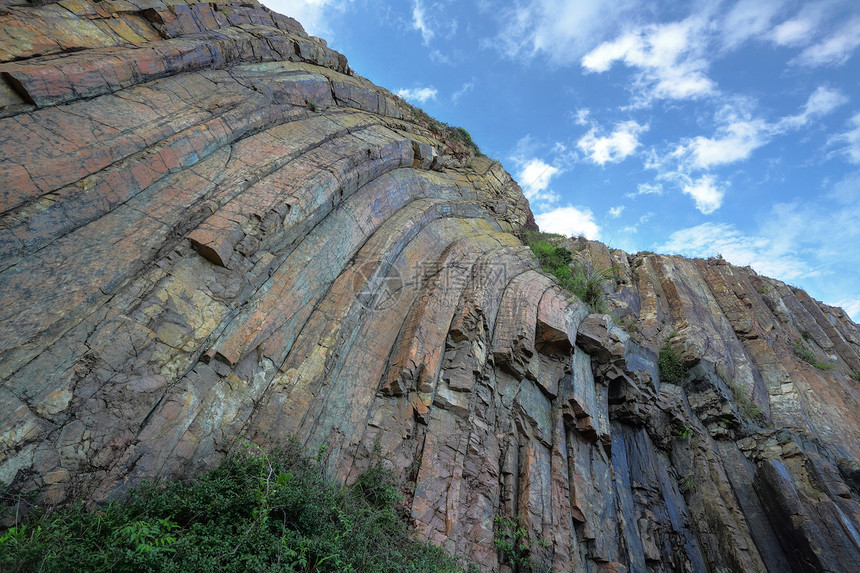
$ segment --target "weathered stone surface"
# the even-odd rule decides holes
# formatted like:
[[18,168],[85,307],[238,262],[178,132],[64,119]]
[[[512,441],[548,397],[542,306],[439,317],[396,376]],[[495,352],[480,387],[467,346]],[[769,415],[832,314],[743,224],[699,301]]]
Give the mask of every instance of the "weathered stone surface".
[[[415,532],[491,571],[511,571],[494,546],[500,518],[521,518],[536,569],[558,571],[855,571],[860,555],[860,330],[842,311],[822,305],[796,289],[722,262],[653,255],[633,256],[581,238],[569,247],[596,269],[615,267],[615,280],[605,286],[611,315],[594,314],[542,272],[516,234],[534,224],[526,199],[504,168],[434,130],[402,100],[351,72],[345,57],[305,33],[300,24],[250,1],[69,0],[38,6],[15,0],[0,9],[0,481],[12,492],[38,492],[44,502],[102,501],[145,479],[193,474],[215,464],[243,437],[272,447],[293,436],[312,449],[324,445],[330,475],[351,482],[380,455],[395,469]],[[658,352],[670,342],[692,370],[681,386],[659,380]],[[829,371],[801,361],[792,349],[800,339]]]

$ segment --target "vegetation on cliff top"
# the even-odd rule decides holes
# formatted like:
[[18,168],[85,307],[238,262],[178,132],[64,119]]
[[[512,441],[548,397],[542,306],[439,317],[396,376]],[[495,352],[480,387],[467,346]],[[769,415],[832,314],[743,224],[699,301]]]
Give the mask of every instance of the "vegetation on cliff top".
[[563,288],[567,289],[578,297],[596,313],[604,313],[608,310],[604,297],[603,283],[611,278],[613,269],[594,270],[588,263],[574,258],[572,252],[558,242],[564,238],[559,235],[537,232],[526,232],[525,241],[537,257],[543,270],[555,277]]
[[441,548],[413,540],[394,507],[399,498],[391,472],[374,465],[351,486],[343,489],[325,477],[320,459],[304,456],[297,445],[269,453],[247,443],[242,452],[227,457],[217,468],[188,483],[168,482],[147,484],[129,493],[126,499],[92,510],[77,506],[37,515],[0,533],[0,571],[91,571],[95,572],[184,571],[286,572],[301,571],[425,572],[429,573],[463,571]]
[[474,155],[479,157],[484,155],[478,146],[473,140],[470,133],[463,127],[449,125],[432,117],[419,107],[410,104],[404,101],[403,105],[411,111],[413,116],[413,120],[424,126],[440,138],[445,141],[450,143],[459,144],[470,150]]

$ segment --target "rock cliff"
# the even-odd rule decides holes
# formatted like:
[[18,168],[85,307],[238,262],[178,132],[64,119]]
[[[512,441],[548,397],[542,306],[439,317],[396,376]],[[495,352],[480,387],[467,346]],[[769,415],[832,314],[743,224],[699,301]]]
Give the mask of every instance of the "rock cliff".
[[[0,16],[0,480],[12,492],[38,491],[46,503],[106,499],[147,478],[190,476],[218,462],[242,436],[272,446],[294,436],[312,450],[323,445],[330,473],[346,482],[380,459],[396,471],[416,533],[492,571],[510,571],[493,541],[518,518],[537,571],[857,571],[860,561],[860,331],[842,311],[814,301],[805,292],[724,262],[618,251],[584,240],[566,241],[567,247],[596,268],[615,269],[606,291],[610,314],[596,314],[545,274],[519,237],[534,222],[521,190],[499,164],[479,155],[462,132],[443,126],[351,71],[345,58],[296,23],[251,1],[210,3],[181,0],[67,0],[43,5],[1,0]],[[684,365],[684,378],[661,381],[657,355],[670,348]]]

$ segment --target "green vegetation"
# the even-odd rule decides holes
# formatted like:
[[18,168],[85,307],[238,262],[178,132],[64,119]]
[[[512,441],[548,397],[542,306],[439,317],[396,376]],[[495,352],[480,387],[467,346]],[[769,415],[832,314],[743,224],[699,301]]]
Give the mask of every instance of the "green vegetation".
[[685,493],[695,491],[696,485],[696,481],[694,476],[688,475],[681,480],[680,484],[680,492]]
[[0,532],[0,571],[60,571],[117,572],[159,571],[266,572],[454,572],[463,570],[442,549],[412,539],[394,507],[400,498],[391,472],[375,464],[350,487],[342,489],[325,476],[320,455],[310,459],[294,444],[282,450],[267,452],[246,443],[242,452],[227,457],[218,467],[188,483],[172,482],[150,483],[130,492],[126,498],[92,510],[79,505],[54,511],[41,511]]
[[679,431],[679,435],[682,439],[686,439],[692,436],[693,432],[692,428],[685,426],[683,426]]
[[860,381],[860,374],[852,373],[849,376],[856,381]]
[[313,99],[308,99],[310,100],[306,100],[306,104],[309,111],[314,112],[318,111],[318,107],[316,103]]
[[420,124],[425,125],[429,130],[442,139],[447,141],[461,144],[473,152],[475,156],[484,156],[477,144],[474,142],[469,132],[464,127],[453,126],[437,120],[429,115],[422,109],[407,103],[403,100],[403,105],[409,109],[412,113],[414,120]]
[[553,240],[557,241],[560,236],[543,233],[530,232],[525,235],[525,241],[537,257],[543,270],[555,277],[563,288],[573,293],[596,313],[605,313],[608,309],[604,298],[603,283],[611,278],[614,269],[595,270],[588,265],[573,258],[573,253],[567,248],[562,245],[554,244]]
[[[821,370],[832,370],[835,368],[833,365],[824,363],[818,361],[816,356],[811,349],[804,344],[800,339],[795,339],[794,344],[794,353],[802,360]],[[809,332],[803,330],[802,335],[804,339],[808,339]]]
[[[495,545],[502,557],[501,561],[511,566],[515,571],[534,572],[541,571],[546,567],[540,551],[533,550],[530,546],[527,531],[521,524],[519,516],[513,519],[501,517],[495,518],[497,530],[494,540]],[[539,550],[546,550],[546,544],[542,539],[535,542]]]
[[679,384],[686,378],[688,371],[673,348],[667,343],[661,348],[658,358],[658,367],[661,382],[673,384]]
[[750,399],[746,395],[742,386],[733,382],[729,382],[728,385],[733,395],[734,401],[738,408],[744,416],[752,420],[760,423],[765,421],[765,415],[757,405]]

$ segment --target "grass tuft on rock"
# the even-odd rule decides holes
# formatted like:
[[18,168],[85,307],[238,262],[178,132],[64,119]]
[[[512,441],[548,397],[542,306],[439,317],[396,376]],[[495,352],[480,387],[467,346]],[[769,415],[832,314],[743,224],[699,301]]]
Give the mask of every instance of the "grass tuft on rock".
[[581,261],[574,258],[572,252],[564,246],[557,243],[561,236],[546,233],[532,232],[527,232],[525,236],[525,242],[529,246],[540,262],[542,269],[556,278],[561,286],[574,294],[596,313],[605,313],[607,309],[603,288],[603,283],[612,278],[613,269],[596,270]]
[[344,489],[326,477],[319,457],[307,458],[297,445],[269,452],[247,443],[241,452],[226,457],[219,466],[188,483],[174,482],[147,483],[131,492],[123,499],[92,510],[79,505],[53,511],[41,511],[7,529],[0,529],[0,570],[12,572],[44,571],[137,572],[150,571],[179,572],[195,571],[242,572],[458,572],[464,570],[442,549],[413,539],[394,507],[400,497],[391,472],[377,465],[358,478],[355,485]]

